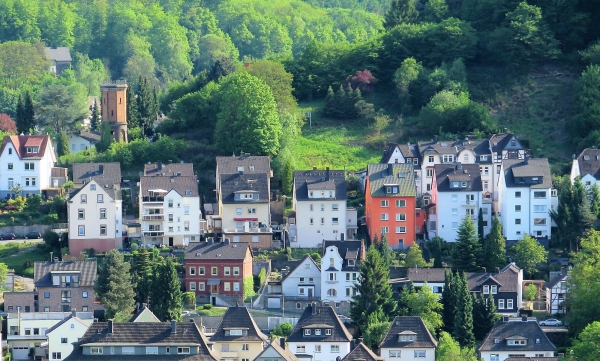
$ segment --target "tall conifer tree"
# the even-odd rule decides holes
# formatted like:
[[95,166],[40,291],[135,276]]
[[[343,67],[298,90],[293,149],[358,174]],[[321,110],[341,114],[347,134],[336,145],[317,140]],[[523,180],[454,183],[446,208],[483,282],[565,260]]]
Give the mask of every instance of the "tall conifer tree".
[[19,94],[16,110],[16,119],[17,133],[20,134],[25,134],[28,130],[27,128],[26,130],[25,120],[24,118],[25,114],[23,98],[21,94]]
[[182,294],[180,281],[174,264],[171,259],[167,259],[166,262],[157,265],[154,269],[154,273],[152,278],[151,297],[150,307],[153,313],[163,322],[174,320],[181,321],[182,317]]
[[24,109],[23,118],[24,120],[23,125],[26,129],[25,133],[31,132],[29,131],[35,128],[36,124],[35,119],[35,114],[33,102],[30,91],[26,91],[24,101]]
[[475,339],[473,333],[473,300],[468,288],[468,283],[464,273],[460,273],[456,279],[457,289],[455,314],[453,326],[453,337],[464,347],[474,347]]
[[100,129],[100,117],[98,107],[96,102],[95,101],[92,107],[92,112],[90,122],[90,129],[94,131],[99,131]]
[[481,244],[478,239],[477,232],[473,223],[468,215],[466,215],[458,229],[456,242],[453,254],[452,253],[453,268],[459,271],[468,272],[480,271],[481,248]]
[[140,303],[140,304],[149,302],[151,288],[152,282],[152,265],[150,259],[150,253],[146,248],[139,250],[135,258],[134,276],[136,281],[136,301]]
[[496,214],[492,220],[492,224],[490,232],[485,238],[484,245],[484,265],[488,272],[492,272],[498,267],[503,267],[506,262],[506,242],[502,232],[502,226]]
[[95,288],[96,293],[102,304],[106,307],[107,318],[114,318],[118,321],[123,322],[129,318],[134,308],[135,298],[134,286],[130,273],[130,264],[124,261],[123,255],[115,249],[107,253],[98,273]]

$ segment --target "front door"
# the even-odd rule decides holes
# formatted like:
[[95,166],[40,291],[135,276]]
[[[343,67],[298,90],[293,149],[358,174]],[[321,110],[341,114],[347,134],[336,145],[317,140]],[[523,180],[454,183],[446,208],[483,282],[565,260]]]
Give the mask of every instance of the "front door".
[[173,247],[174,241],[173,237],[169,237],[169,247]]
[[211,285],[211,293],[217,294],[218,293],[219,289],[218,285]]
[[308,288],[308,297],[312,298],[313,296],[314,291],[313,288]]

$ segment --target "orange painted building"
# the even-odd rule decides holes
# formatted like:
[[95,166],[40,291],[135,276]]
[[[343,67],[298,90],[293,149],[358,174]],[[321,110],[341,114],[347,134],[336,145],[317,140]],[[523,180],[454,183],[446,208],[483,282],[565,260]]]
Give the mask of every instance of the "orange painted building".
[[389,246],[398,249],[410,247],[415,242],[416,236],[416,226],[422,227],[416,223],[416,188],[414,176],[414,169],[412,164],[396,163],[392,164],[368,164],[365,188],[365,217],[369,235],[373,239],[377,234],[377,238],[381,238],[382,234],[386,234]]

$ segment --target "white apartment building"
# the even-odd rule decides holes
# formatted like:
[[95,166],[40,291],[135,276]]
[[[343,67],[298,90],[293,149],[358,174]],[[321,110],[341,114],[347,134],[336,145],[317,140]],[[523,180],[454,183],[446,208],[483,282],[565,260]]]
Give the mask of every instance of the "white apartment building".
[[523,160],[517,159],[504,160],[501,165],[502,176],[499,181],[498,187],[499,191],[500,211],[499,216],[503,227],[504,235],[507,240],[519,240],[526,234],[536,237],[551,237],[551,220],[549,211],[556,207],[558,202],[556,190],[552,189],[552,184],[549,164],[546,158],[530,158],[526,156]]
[[529,150],[524,147],[514,134],[508,132],[507,128],[505,128],[504,133],[491,135],[489,143],[492,152],[493,168],[493,180],[494,190],[493,197],[495,210],[500,210],[499,202],[500,196],[498,187],[502,172],[501,171],[501,165],[504,160],[522,160],[529,154]]
[[430,209],[428,221],[429,238],[438,236],[449,242],[455,242],[458,229],[465,217],[469,217],[477,226],[479,212],[480,208],[483,214],[484,234],[488,234],[491,227],[492,200],[484,197],[479,164],[458,164],[439,164],[434,166],[432,198],[432,203],[436,205]]
[[192,164],[180,163],[163,164],[159,162],[145,165],[144,174],[140,179],[139,196],[139,216],[141,223],[141,238],[143,245],[163,245],[171,247],[180,247],[187,246],[190,241],[198,241],[200,236],[200,223],[201,217],[197,178],[194,173]]
[[[294,171],[293,202],[293,207],[296,214],[296,234],[291,234],[291,248],[313,248],[320,247],[324,239],[348,239],[347,228],[346,184],[343,170],[318,170],[314,167],[312,171]],[[354,218],[354,227],[356,227],[356,218]]]
[[52,179],[52,172],[56,159],[50,136],[46,135],[19,135],[15,136],[5,136],[0,149],[0,197],[15,196],[10,190],[12,186],[22,186],[21,196],[26,196],[32,194],[41,194],[42,190],[54,187],[58,189],[58,181],[54,185]]
[[48,356],[50,360],[61,360],[65,359],[73,352],[74,344],[80,340],[88,329],[91,323],[87,320],[83,320],[77,316],[73,310],[73,313],[52,327],[46,332],[48,343]]
[[118,185],[108,183],[102,184],[95,180],[91,180],[81,187],[72,192],[67,202],[69,226],[69,250],[71,254],[76,255],[87,249],[93,248],[98,252],[107,252],[113,249],[122,249],[123,233],[123,214],[121,192]]
[[352,301],[352,296],[356,295],[357,291],[354,287],[358,280],[360,273],[358,264],[365,256],[366,252],[362,241],[355,240],[347,241],[324,241],[322,246],[323,254],[321,262],[321,299],[323,302],[338,303],[348,303]]
[[306,255],[302,261],[281,280],[281,293],[286,296],[305,297],[310,298],[314,297],[319,298],[321,295],[321,271],[319,267],[309,255]]

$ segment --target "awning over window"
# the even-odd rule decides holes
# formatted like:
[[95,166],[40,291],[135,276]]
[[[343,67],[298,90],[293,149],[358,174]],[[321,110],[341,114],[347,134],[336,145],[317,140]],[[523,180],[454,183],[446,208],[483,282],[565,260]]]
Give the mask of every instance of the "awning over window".
[[221,281],[220,279],[210,279],[207,281],[207,285],[219,285]]

